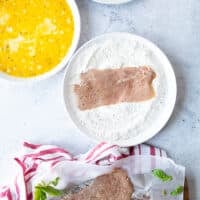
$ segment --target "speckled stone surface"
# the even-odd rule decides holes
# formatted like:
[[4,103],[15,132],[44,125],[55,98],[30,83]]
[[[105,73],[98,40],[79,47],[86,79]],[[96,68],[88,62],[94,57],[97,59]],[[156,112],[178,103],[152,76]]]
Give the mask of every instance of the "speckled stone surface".
[[[200,81],[200,0],[134,0],[127,4],[119,6],[111,6],[101,5],[88,0],[77,0],[80,9],[82,22],[82,31],[80,45],[95,36],[103,33],[115,31],[126,31],[140,35],[149,39],[156,43],[167,55],[173,64],[177,79],[178,87],[178,96],[175,110],[169,122],[161,132],[148,143],[161,147],[166,150],[173,159],[178,163],[186,166],[188,180],[189,182],[191,200],[200,200],[200,189],[199,191],[200,180]],[[62,101],[62,87],[63,71],[55,76],[47,80],[31,84],[16,84],[10,83],[0,80],[0,135],[1,139],[0,148],[0,160],[4,158],[12,158],[15,153],[20,147],[20,142],[25,140],[38,143],[46,143],[57,144],[67,148],[74,153],[84,152],[94,144],[90,139],[81,134],[72,123],[64,109],[64,105]],[[0,172],[2,178],[4,173]]]

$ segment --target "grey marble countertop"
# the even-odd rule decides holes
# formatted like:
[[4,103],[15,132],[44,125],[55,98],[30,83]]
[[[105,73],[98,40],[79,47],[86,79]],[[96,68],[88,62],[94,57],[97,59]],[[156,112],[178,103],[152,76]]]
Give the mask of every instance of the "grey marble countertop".
[[[200,100],[200,0],[134,0],[128,4],[117,6],[108,6],[95,3],[89,0],[77,0],[81,15],[82,23],[82,31],[80,45],[95,36],[103,33],[117,31],[125,31],[138,34],[156,43],[168,56],[174,68],[176,74],[178,87],[178,96],[175,110],[170,120],[164,129],[155,137],[147,142],[166,150],[171,157],[179,164],[186,166],[186,172],[189,183],[191,200],[200,200],[200,194],[199,188],[200,182],[200,108],[199,104]],[[12,158],[15,153],[20,147],[20,142],[25,140],[34,142],[58,144],[69,149],[74,153],[84,152],[93,145],[92,141],[81,134],[71,122],[64,109],[61,90],[62,86],[63,72],[61,72],[50,79],[32,84],[16,84],[0,81],[0,134],[1,138],[0,153],[0,159],[7,158]]]

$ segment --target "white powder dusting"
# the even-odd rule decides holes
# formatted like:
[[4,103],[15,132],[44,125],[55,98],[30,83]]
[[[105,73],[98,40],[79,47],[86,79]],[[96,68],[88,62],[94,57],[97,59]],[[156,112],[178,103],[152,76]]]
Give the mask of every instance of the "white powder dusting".
[[[113,142],[123,140],[127,140],[136,136],[147,130],[152,125],[162,109],[162,107],[166,104],[165,97],[167,91],[166,78],[166,72],[164,71],[160,60],[156,56],[153,51],[143,44],[131,38],[123,39],[119,40],[119,37],[101,41],[94,44],[91,43],[90,45],[81,50],[71,63],[69,68],[66,89],[67,101],[74,119],[79,124],[91,135],[101,140]],[[156,78],[153,82],[153,86],[156,92],[156,97],[148,101],[137,103],[122,103],[108,106],[104,106],[89,110],[83,111],[79,110],[76,96],[73,90],[73,85],[79,83],[80,83],[80,74],[93,68],[100,69],[112,68],[131,67],[150,66],[156,73]]]

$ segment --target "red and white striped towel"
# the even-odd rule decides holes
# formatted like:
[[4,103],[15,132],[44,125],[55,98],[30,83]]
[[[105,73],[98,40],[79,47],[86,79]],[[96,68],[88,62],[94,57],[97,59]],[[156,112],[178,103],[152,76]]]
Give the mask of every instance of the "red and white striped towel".
[[24,151],[25,153],[20,157],[15,159],[18,165],[19,169],[21,173],[17,176],[14,182],[9,186],[0,188],[0,199],[4,200],[32,200],[32,187],[29,186],[32,180],[37,173],[40,165],[46,163],[49,168],[54,167],[58,164],[65,161],[81,162],[86,163],[98,165],[110,165],[116,161],[125,158],[129,156],[148,156],[152,156],[167,157],[166,152],[160,149],[155,147],[142,144],[137,146],[127,148],[123,148],[115,145],[110,145],[106,143],[100,143],[85,154],[76,156],[71,155],[70,153],[62,148],[56,146],[48,145],[36,145],[25,142],[23,145]]

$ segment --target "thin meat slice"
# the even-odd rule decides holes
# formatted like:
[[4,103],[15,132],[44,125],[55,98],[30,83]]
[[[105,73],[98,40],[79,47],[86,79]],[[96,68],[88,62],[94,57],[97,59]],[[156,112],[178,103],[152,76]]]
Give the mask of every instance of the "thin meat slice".
[[133,190],[133,185],[130,180],[128,176],[127,172],[121,169],[116,169],[112,172],[98,177],[94,180],[92,184],[86,187],[77,193],[73,194],[67,194],[60,200],[131,200],[131,198],[134,188]]
[[86,72],[81,74],[81,84],[74,84],[74,91],[77,96],[79,109],[81,110],[85,110],[107,105],[110,105],[125,102],[139,102],[149,100],[155,96],[155,92],[152,83],[156,76],[156,73],[149,67],[125,67],[127,68],[112,69],[108,69],[102,70],[92,69]]

